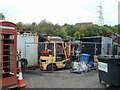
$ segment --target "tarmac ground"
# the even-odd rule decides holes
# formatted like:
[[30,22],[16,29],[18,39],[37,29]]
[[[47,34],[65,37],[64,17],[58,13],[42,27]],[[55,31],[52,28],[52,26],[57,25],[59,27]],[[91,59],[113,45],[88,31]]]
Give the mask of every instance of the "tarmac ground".
[[23,73],[23,78],[24,78],[23,80],[27,86],[25,87],[28,88],[105,88],[105,86],[99,83],[98,71],[94,70],[92,70],[88,72],[82,72],[81,74],[79,73],[72,73],[68,70],[57,70],[59,71],[55,71],[51,73],[50,72],[46,72],[32,71],[27,71]]

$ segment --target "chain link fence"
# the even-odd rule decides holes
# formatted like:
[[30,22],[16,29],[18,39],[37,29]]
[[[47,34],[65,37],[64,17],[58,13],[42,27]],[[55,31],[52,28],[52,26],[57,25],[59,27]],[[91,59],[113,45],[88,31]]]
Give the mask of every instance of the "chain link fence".
[[101,54],[102,48],[101,43],[87,42],[82,42],[82,48],[81,46],[82,50],[82,53],[90,54],[91,55],[97,55]]
[[[30,66],[36,66],[36,64],[39,68],[39,71],[42,72],[51,72],[55,71],[59,69],[69,68],[70,66],[70,59],[71,55],[74,55],[76,50],[79,50],[80,52],[81,47],[80,49],[80,44],[82,43],[78,42],[69,42],[71,43],[67,42],[41,42],[39,43],[26,43],[25,53],[25,57],[28,61],[28,66],[27,64],[28,68]],[[33,51],[34,46],[35,47],[38,47],[37,52]]]
[[[76,56],[77,53],[79,52],[79,53],[78,57],[80,57],[80,54],[86,53],[84,54],[89,54],[93,57],[92,59],[94,60],[94,55],[99,55],[104,54],[109,55],[113,55],[113,51],[114,53],[116,49],[117,50],[115,54],[118,54],[119,50],[120,52],[120,47],[117,46],[119,45],[115,45],[114,44],[114,48],[110,48],[113,47],[111,44],[111,46],[109,45],[103,45],[102,43],[92,42],[40,42],[38,43],[26,43],[25,57],[28,61],[28,67],[31,66],[37,66],[39,71],[42,72],[52,72],[57,70],[62,69],[69,67],[70,69],[70,61],[74,61],[74,58],[71,58],[71,56]],[[78,58],[78,59],[79,62],[80,58]]]

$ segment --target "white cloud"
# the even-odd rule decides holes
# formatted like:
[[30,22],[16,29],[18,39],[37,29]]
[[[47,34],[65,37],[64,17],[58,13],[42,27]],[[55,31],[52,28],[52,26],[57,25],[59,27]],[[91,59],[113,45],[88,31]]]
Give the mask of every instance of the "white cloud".
[[[54,23],[64,24],[64,23],[73,24],[80,22],[85,22],[90,21],[96,23],[97,23],[97,18],[96,18],[98,15],[97,11],[97,7],[99,4],[99,2],[102,2],[103,5],[104,17],[106,21],[105,22],[109,24],[116,24],[117,16],[116,18],[117,10],[117,4],[118,0],[114,0],[114,2],[112,2],[108,0],[72,0],[0,0],[0,12],[3,12],[5,15],[7,20],[14,22],[16,22],[15,23],[20,21],[26,23],[37,22],[38,24],[41,20],[45,19]],[[108,19],[112,17],[114,17],[114,19]]]

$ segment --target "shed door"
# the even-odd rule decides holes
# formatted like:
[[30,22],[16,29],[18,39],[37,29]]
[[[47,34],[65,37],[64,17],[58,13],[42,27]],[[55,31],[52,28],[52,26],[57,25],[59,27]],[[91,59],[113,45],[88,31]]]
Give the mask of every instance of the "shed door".
[[28,59],[28,67],[31,66],[37,66],[38,64],[38,44],[30,43],[26,43],[26,56],[25,54],[27,61]]

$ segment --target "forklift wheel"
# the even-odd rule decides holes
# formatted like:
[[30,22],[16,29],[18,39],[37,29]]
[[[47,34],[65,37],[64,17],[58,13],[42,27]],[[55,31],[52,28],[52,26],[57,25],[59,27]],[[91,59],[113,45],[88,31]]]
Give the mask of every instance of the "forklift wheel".
[[54,63],[53,65],[51,64],[47,66],[47,70],[50,71],[56,71],[57,69],[56,65]]

